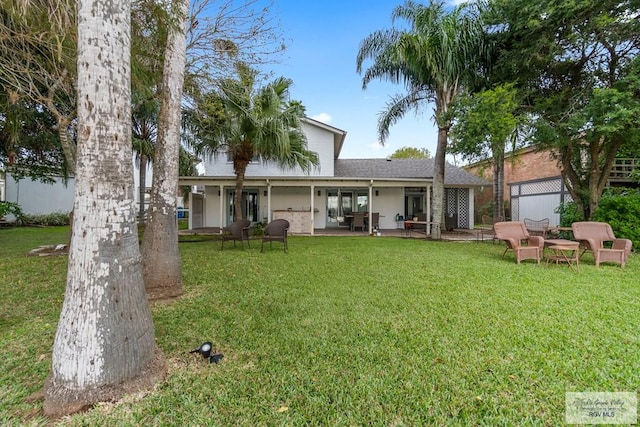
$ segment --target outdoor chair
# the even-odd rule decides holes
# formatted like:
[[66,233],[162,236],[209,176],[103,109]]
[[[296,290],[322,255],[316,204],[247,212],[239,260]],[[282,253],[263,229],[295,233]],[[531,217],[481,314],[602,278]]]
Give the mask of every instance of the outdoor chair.
[[544,238],[546,238],[549,228],[550,221],[548,217],[541,220],[536,220],[525,218],[524,223],[525,227],[531,236],[541,236]]
[[375,212],[371,213],[371,225],[372,229],[379,229],[379,212]]
[[353,215],[353,219],[351,225],[351,231],[355,231],[356,228],[360,228],[362,232],[363,231],[365,226],[364,219],[364,213],[362,212],[354,212]]
[[517,264],[526,259],[535,259],[539,265],[543,253],[544,245],[544,239],[540,236],[530,236],[522,222],[496,222],[494,227],[496,238],[506,243],[506,248],[502,256],[503,260],[507,250],[513,250],[515,255]]
[[[412,224],[412,229],[426,233],[427,231],[427,224]],[[414,215],[417,219],[417,221],[423,222],[427,222],[427,213],[425,212],[419,212],[421,213],[417,213]]]
[[494,219],[493,217],[486,215],[482,215],[481,223],[478,227],[480,231],[480,240],[484,241],[484,236],[491,237],[494,242],[497,240],[494,228],[494,225],[498,222],[503,222],[505,218],[501,217],[497,217]]
[[284,219],[274,219],[264,228],[262,237],[261,250],[262,253],[264,249],[264,243],[268,241],[271,249],[274,241],[283,243],[285,254],[288,250],[287,235],[290,223]]
[[233,241],[235,248],[236,241],[240,241],[243,249],[245,239],[250,248],[250,242],[248,232],[251,222],[246,219],[241,219],[234,222],[230,226],[222,228],[221,245],[221,250],[224,250],[224,241]]
[[[611,227],[608,223],[584,221],[586,222],[573,222],[572,227],[574,238],[582,243],[584,249],[580,255],[581,258],[588,249],[592,252],[594,257],[596,267],[599,267],[601,262],[612,262],[620,264],[623,269],[632,248],[632,241],[628,239],[616,238]],[[604,242],[611,242],[610,247],[605,247]]]

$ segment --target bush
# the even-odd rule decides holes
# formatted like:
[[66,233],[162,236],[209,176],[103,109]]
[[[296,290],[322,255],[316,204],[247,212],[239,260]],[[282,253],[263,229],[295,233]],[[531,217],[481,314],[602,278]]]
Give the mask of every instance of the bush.
[[24,225],[32,225],[53,226],[57,226],[70,225],[69,213],[59,212],[48,214],[34,215],[26,214],[22,215],[20,222]]
[[571,227],[572,222],[584,221],[584,217],[582,211],[578,210],[577,205],[573,202],[568,202],[555,209],[555,213],[560,213],[560,227]]
[[603,195],[596,210],[592,216],[592,220],[609,223],[613,230],[616,237],[625,238],[632,240],[634,248],[638,248],[640,244],[640,191],[636,189],[617,188],[608,190]]
[[11,215],[15,217],[16,222],[20,222],[23,216],[20,206],[17,203],[4,201],[0,201],[0,218],[3,218],[7,215]]

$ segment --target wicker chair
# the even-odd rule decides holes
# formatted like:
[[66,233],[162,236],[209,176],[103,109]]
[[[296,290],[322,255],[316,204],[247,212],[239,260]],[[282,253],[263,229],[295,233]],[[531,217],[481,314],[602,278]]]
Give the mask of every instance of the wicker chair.
[[264,243],[268,241],[271,249],[274,241],[283,243],[285,254],[288,250],[287,233],[290,225],[288,221],[284,219],[274,219],[264,228],[263,232],[261,248],[262,253],[264,249]]
[[525,218],[524,223],[525,227],[531,236],[541,236],[545,239],[549,230],[549,226],[550,222],[549,218],[545,218],[541,220],[536,220]]
[[506,244],[506,248],[502,256],[503,259],[508,250],[513,250],[516,257],[517,264],[520,264],[521,260],[530,259],[535,259],[539,265],[543,253],[544,245],[544,239],[540,236],[530,236],[522,222],[498,222],[493,225],[497,240],[503,240]]
[[242,248],[244,248],[244,241],[246,240],[249,247],[250,247],[250,242],[248,232],[251,222],[246,219],[241,219],[234,222],[230,225],[222,229],[221,246],[221,250],[224,250],[224,241],[233,241],[235,246],[235,241],[241,241]]
[[[611,227],[608,223],[584,221],[586,222],[576,222],[572,224],[574,238],[583,244],[584,249],[580,256],[581,256],[588,250],[592,251],[597,268],[601,262],[612,262],[620,264],[624,269],[627,258],[631,252],[632,246],[631,240],[627,239],[616,238]],[[603,242],[612,242],[611,247],[606,249]]]
[[365,227],[364,218],[364,213],[362,212],[354,212],[353,215],[353,219],[351,225],[351,231],[355,231],[356,228],[360,228],[361,231],[364,231]]
[[379,216],[380,216],[379,212],[374,212],[370,214],[371,216],[371,225],[372,229],[378,229],[380,228],[379,223]]

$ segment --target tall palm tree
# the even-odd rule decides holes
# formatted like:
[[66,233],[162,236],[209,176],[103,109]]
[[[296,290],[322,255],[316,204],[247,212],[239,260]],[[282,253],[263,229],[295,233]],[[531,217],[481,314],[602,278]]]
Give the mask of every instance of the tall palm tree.
[[170,24],[165,47],[159,105],[157,136],[154,157],[153,173],[150,204],[141,248],[143,257],[143,273],[149,300],[169,299],[177,297],[183,294],[181,263],[178,248],[178,233],[175,219],[177,214],[176,196],[178,188],[178,173],[181,121],[181,110],[185,72],[187,25],[189,13],[189,0],[172,0],[170,10]]
[[131,181],[132,173],[130,83],[130,0],[107,2],[96,0],[79,0],[78,5],[78,152],[74,204],[75,217],[70,251],[65,295],[52,352],[52,374],[45,386],[44,413],[50,416],[57,417],[81,410],[97,402],[117,398],[126,393],[144,390],[162,378],[166,369],[162,354],[156,346],[152,316],[146,298],[142,272]]
[[306,173],[319,163],[317,153],[307,150],[307,140],[302,128],[301,120],[304,116],[304,107],[300,102],[287,100],[292,80],[281,77],[260,88],[256,88],[258,72],[245,64],[239,62],[236,67],[237,77],[222,80],[217,91],[205,95],[200,107],[201,120],[198,127],[195,147],[197,154],[217,155],[225,151],[232,160],[236,179],[234,202],[234,219],[241,219],[243,215],[241,207],[243,186],[246,170],[253,158],[258,157],[265,161],[273,161],[286,168],[300,167]]
[[[369,59],[373,61],[363,75],[363,90],[375,78],[403,84],[408,92],[391,97],[385,110],[379,115],[378,130],[380,142],[384,143],[390,132],[390,127],[401,119],[409,110],[418,110],[429,102],[435,103],[434,119],[438,127],[437,147],[434,159],[433,196],[432,213],[435,221],[440,222],[443,215],[445,157],[449,132],[452,122],[451,108],[456,96],[464,85],[474,79],[476,70],[476,60],[482,52],[482,27],[478,16],[466,5],[447,11],[442,2],[431,2],[426,6],[409,0],[392,11],[392,23],[401,18],[409,23],[410,29],[393,28],[374,32],[361,42],[357,58],[357,72],[362,73],[364,62]],[[439,239],[440,229],[433,227],[431,236]]]

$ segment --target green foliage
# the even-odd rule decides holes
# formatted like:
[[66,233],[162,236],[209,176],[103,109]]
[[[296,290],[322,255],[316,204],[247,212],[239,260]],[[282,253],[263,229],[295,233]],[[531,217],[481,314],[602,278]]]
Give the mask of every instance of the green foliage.
[[70,223],[69,213],[61,212],[54,213],[35,215],[28,214],[24,214],[21,219],[21,223],[27,225],[57,226],[69,225]]
[[516,148],[515,140],[509,137],[514,136],[517,128],[522,121],[517,114],[519,104],[516,91],[513,84],[505,84],[478,93],[460,97],[456,102],[455,109],[457,118],[452,128],[453,143],[451,147],[451,153],[462,154],[463,158],[472,161],[482,160],[493,157],[501,158],[505,151],[506,146],[511,142],[511,151]]
[[14,202],[0,201],[0,219],[8,215],[13,215],[19,222],[23,215],[19,204]]
[[[638,315],[640,258],[632,254],[625,269],[609,264],[596,269],[589,252],[582,258],[578,275],[565,266],[543,266],[527,261],[518,266],[510,252],[502,259],[503,246],[491,244],[440,242],[396,238],[292,236],[288,254],[279,249],[260,253],[260,246],[220,250],[218,241],[180,243],[185,295],[170,304],[153,304],[152,309],[158,346],[170,363],[169,376],[153,390],[115,402],[104,403],[59,421],[65,426],[162,425],[210,426],[391,425],[468,425],[495,426],[564,424],[565,391],[604,390],[636,390],[640,364],[639,319]],[[65,243],[69,227],[0,229],[0,424],[42,426],[52,424],[41,416],[42,403],[27,397],[40,390],[51,371],[51,352],[65,289],[67,257],[25,257],[23,253],[39,245]],[[189,352],[205,340],[226,357],[217,365]]]
[[265,226],[266,225],[261,222],[257,222],[253,228],[252,229],[252,236],[260,236],[260,238],[263,234],[263,231]]
[[515,82],[526,107],[537,122],[536,142],[551,150],[561,162],[566,185],[574,200],[588,217],[597,206],[614,158],[622,147],[630,145],[629,152],[637,151],[639,135],[640,99],[640,60],[637,55],[640,44],[640,22],[637,18],[638,0],[628,0],[616,2],[580,0],[561,2],[532,2],[528,0],[493,0],[487,3],[485,19],[492,31],[487,35],[495,49],[487,67],[494,82]]
[[426,148],[404,147],[396,150],[390,157],[393,158],[430,158],[430,151]]
[[578,207],[574,202],[568,202],[556,208],[554,212],[560,214],[560,226],[565,227],[571,227],[572,222],[584,221],[584,216],[582,211]]
[[592,216],[592,220],[597,221],[606,222],[610,224],[617,238],[626,238],[632,240],[634,248],[640,248],[640,190],[634,189],[624,189],[616,188],[606,192],[601,199],[598,207]]

